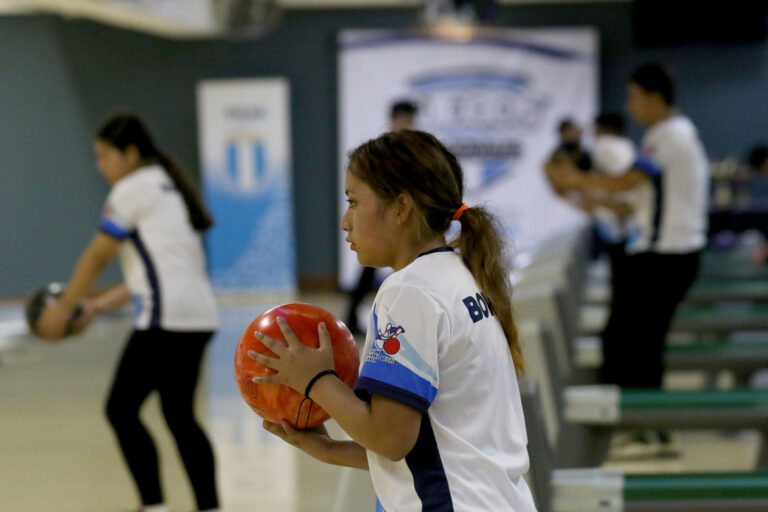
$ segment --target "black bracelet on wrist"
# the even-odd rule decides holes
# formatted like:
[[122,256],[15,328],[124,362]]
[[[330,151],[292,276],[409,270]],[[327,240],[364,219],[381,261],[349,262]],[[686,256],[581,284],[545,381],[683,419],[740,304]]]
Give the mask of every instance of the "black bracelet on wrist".
[[336,371],[332,369],[328,369],[330,370],[325,370],[320,372],[313,377],[308,384],[305,391],[305,397],[309,400],[309,394],[311,389],[316,382],[322,377],[330,374],[334,375],[338,378],[338,375]]

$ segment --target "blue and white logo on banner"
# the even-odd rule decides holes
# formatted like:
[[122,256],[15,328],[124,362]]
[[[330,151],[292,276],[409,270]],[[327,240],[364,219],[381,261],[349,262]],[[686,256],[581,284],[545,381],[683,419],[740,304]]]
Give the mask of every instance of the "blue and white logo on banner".
[[[457,157],[464,171],[465,183],[464,201],[471,205],[484,204],[499,217],[509,239],[517,249],[524,250],[585,223],[584,216],[555,195],[543,175],[543,162],[557,144],[557,124],[563,117],[570,117],[584,125],[591,123],[597,108],[597,34],[592,28],[581,28],[440,30],[428,31],[354,30],[341,32],[339,39],[339,119],[340,184],[344,182],[346,153],[366,140],[377,136],[388,129],[387,117],[393,101],[407,99],[417,104],[416,128],[435,134]],[[347,288],[353,285],[360,267],[340,234],[340,283]],[[339,212],[345,210],[340,190]]]
[[536,89],[529,76],[491,67],[481,68],[464,67],[464,68],[435,71],[413,77],[408,80],[411,96],[419,106],[419,128],[439,135],[441,139],[461,161],[465,172],[466,188],[465,193],[469,195],[476,194],[504,178],[510,178],[521,157],[525,145],[521,139],[526,134],[540,127],[551,103],[550,98]]
[[215,225],[207,235],[209,264],[214,287],[220,291],[249,292],[293,291],[296,286],[295,253],[291,191],[291,173],[288,135],[287,84],[281,80],[224,81],[204,82],[200,89],[201,131],[204,195],[215,219]]
[[227,170],[230,178],[242,192],[254,191],[264,179],[266,172],[265,147],[264,143],[260,138],[240,137],[229,137],[227,148]]

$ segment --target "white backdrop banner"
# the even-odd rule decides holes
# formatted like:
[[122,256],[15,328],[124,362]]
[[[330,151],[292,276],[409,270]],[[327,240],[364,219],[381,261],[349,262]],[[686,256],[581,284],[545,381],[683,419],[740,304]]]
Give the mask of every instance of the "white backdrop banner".
[[199,132],[204,196],[216,222],[207,235],[209,265],[214,286],[219,291],[246,292],[290,292],[296,290],[296,263],[293,219],[289,114],[289,87],[285,79],[218,80],[201,82],[198,87]]
[[[508,236],[517,252],[534,247],[537,243],[585,224],[586,218],[552,193],[543,175],[542,164],[557,143],[557,124],[563,117],[570,117],[585,126],[591,125],[598,103],[598,34],[591,28],[549,29],[488,29],[454,32],[344,31],[339,35],[340,213],[346,208],[343,191],[348,151],[387,130],[390,104],[405,98],[419,105],[416,128],[433,133],[457,155],[465,172],[465,202],[470,205],[485,204],[501,218]],[[360,268],[342,233],[340,237],[340,284],[347,288],[354,285]]]

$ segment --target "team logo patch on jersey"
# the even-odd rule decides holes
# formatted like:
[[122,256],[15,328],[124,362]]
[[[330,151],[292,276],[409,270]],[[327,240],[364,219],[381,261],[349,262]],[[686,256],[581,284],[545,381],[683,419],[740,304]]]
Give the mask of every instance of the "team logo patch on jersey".
[[384,362],[394,364],[396,357],[400,364],[406,363],[409,367],[418,371],[424,377],[435,383],[438,379],[434,369],[421,357],[405,335],[406,330],[403,325],[393,319],[385,307],[384,312],[386,319],[381,319],[383,324],[380,328],[379,306],[374,303],[373,312],[373,330],[375,334],[374,340],[366,357],[366,361],[371,363]]
[[392,355],[396,354],[400,349],[401,344],[398,338],[399,335],[405,333],[405,329],[401,326],[395,326],[391,323],[387,323],[383,329],[377,329],[375,340],[375,344],[380,350],[384,350],[387,354]]

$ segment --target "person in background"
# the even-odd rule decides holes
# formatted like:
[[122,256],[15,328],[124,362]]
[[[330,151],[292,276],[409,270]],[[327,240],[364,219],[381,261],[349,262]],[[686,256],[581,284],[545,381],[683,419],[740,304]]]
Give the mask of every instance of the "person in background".
[[405,100],[394,103],[390,109],[390,131],[396,131],[406,129],[413,129],[415,125],[415,120],[418,113],[418,109],[415,103]]
[[[630,169],[636,158],[636,149],[631,140],[626,137],[624,117],[619,113],[604,112],[597,116],[594,123],[595,141],[592,151],[592,160],[594,171],[601,175],[614,176],[620,175]],[[615,288],[624,254],[627,235],[627,223],[631,214],[632,204],[643,200],[637,195],[650,192],[648,186],[625,194],[607,194],[603,191],[596,191],[599,197],[604,197],[606,201],[612,200],[616,203],[626,205],[628,209],[621,214],[617,209],[598,204],[591,210],[604,250],[610,261],[612,277],[612,288]]]
[[559,143],[555,152],[564,154],[572,161],[576,168],[582,171],[589,171],[592,167],[592,162],[590,154],[582,145],[582,129],[576,122],[569,118],[562,119],[558,125]]
[[[747,166],[748,172],[746,178],[749,201],[751,206],[755,206],[759,205],[764,207],[768,202],[768,145],[761,144],[751,148],[747,160]],[[768,263],[768,226],[762,226],[761,230],[764,239],[762,243],[755,249],[752,255],[753,262],[759,265],[763,265]]]
[[748,164],[753,173],[760,174],[768,174],[768,146],[764,145],[758,145],[751,149],[748,156]]
[[[350,293],[349,302],[346,318],[346,323],[348,327],[353,334],[362,334],[359,324],[357,311],[360,305],[367,295],[376,290],[375,281],[375,269],[371,267],[363,267],[355,287]],[[405,129],[413,129],[418,109],[414,103],[406,100],[402,100],[394,103],[390,106],[389,125],[390,131],[397,131]]]
[[[626,172],[614,176],[586,175],[565,160],[548,162],[546,171],[557,190],[602,191],[615,195],[651,186],[652,191],[645,200],[635,205],[626,245],[627,256],[622,263],[621,280],[608,322],[602,335],[603,351],[602,377],[604,382],[627,388],[660,389],[663,381],[666,338],[675,312],[698,274],[700,254],[706,243],[709,179],[709,164],[695,125],[675,107],[675,84],[668,72],[659,64],[644,64],[631,73],[628,85],[628,110],[638,123],[647,127],[639,156]],[[658,432],[661,452],[671,447],[668,432]]]
[[[204,351],[217,327],[217,310],[214,294],[207,275],[201,234],[214,223],[200,198],[177,165],[158,149],[142,121],[133,114],[120,114],[109,119],[96,134],[94,145],[98,168],[112,186],[106,201],[98,231],[81,256],[63,294],[57,302],[47,307],[39,321],[39,329],[44,337],[54,339],[61,337],[72,310],[79,304],[84,308],[74,330],[83,331],[97,313],[122,306],[134,300],[135,322],[114,376],[106,406],[106,415],[116,434],[123,457],[136,485],[142,505],[139,512],[169,512],[161,489],[157,449],[138,412],[150,392],[158,391],[166,421],[175,440],[195,496],[198,510],[212,511],[218,509],[214,456],[210,441],[194,416],[194,395]],[[125,283],[91,299],[86,299],[94,282],[118,253]]]

